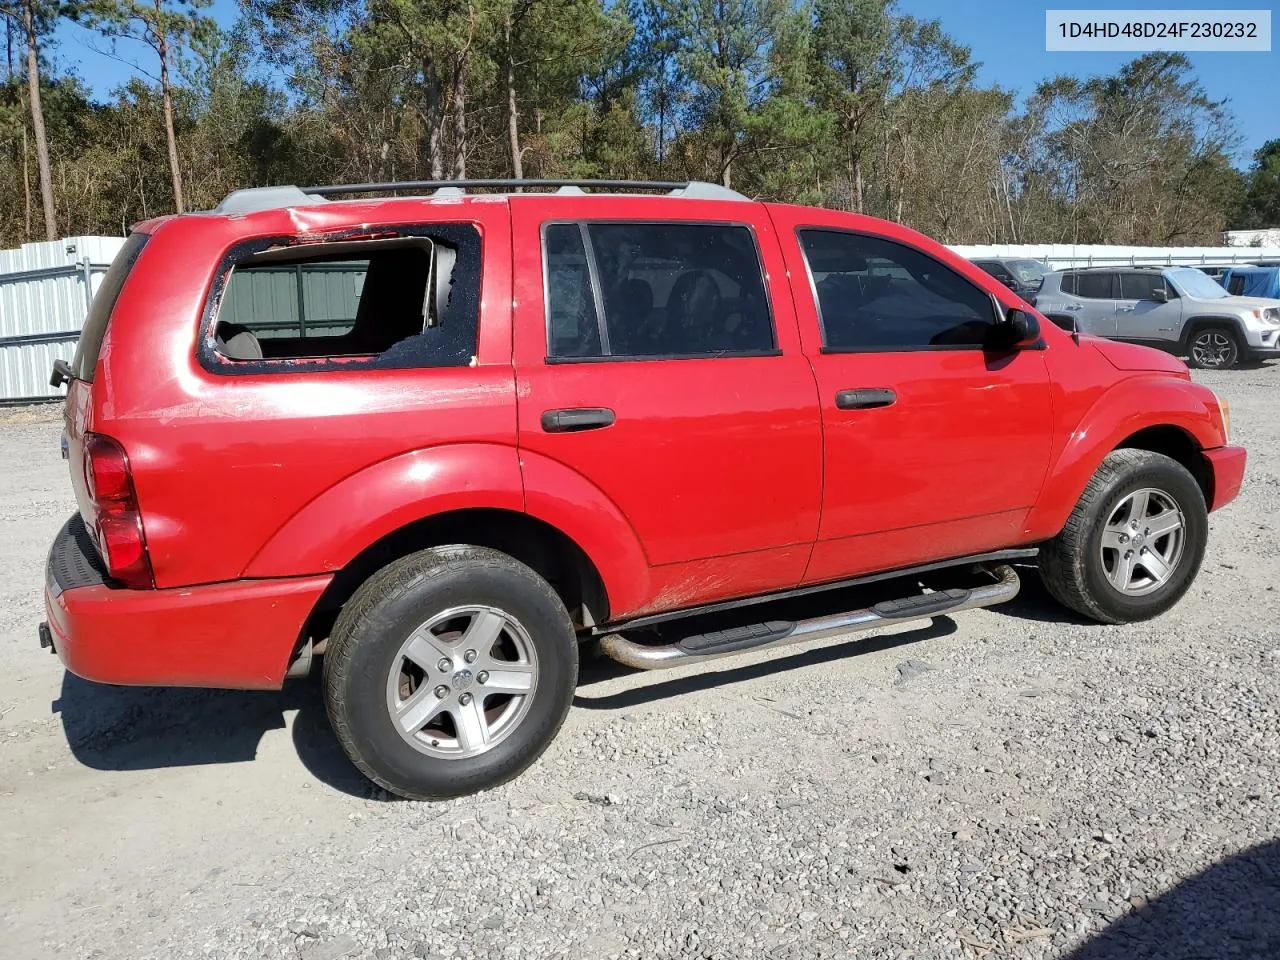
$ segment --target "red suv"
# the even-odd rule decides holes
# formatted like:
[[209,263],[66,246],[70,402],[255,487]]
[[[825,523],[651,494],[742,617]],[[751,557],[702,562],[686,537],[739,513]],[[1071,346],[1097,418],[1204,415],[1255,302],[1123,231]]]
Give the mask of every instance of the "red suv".
[[[1238,494],[1246,452],[1228,445],[1228,409],[1177,360],[1150,349],[1069,335],[989,275],[925,237],[895,224],[828,210],[755,202],[709,184],[522,183],[555,192],[485,193],[500,182],[238,190],[213,211],[140,223],[103,281],[71,365],[59,363],[54,381],[69,381],[65,430],[78,508],[49,554],[43,636],[75,674],[110,683],[275,688],[323,652],[324,692],[333,729],[354,763],[382,787],[407,797],[440,798],[486,788],[518,774],[543,751],[564,719],[576,684],[579,640],[596,637],[603,652],[638,668],[673,665],[1000,602],[1018,591],[1012,559],[1036,557],[1050,593],[1083,615],[1110,624],[1156,616],[1175,604],[1195,577],[1206,546],[1207,514]],[[759,613],[759,601],[875,580],[888,599],[847,613],[793,621]],[[667,643],[645,629],[663,622]]]

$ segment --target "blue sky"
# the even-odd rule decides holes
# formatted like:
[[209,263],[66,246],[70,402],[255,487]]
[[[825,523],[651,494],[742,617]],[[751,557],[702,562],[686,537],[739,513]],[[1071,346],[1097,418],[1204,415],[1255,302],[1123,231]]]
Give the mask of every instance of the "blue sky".
[[[923,19],[937,18],[954,38],[972,48],[973,58],[982,63],[979,80],[1027,95],[1039,81],[1059,74],[1088,75],[1112,72],[1139,53],[1103,53],[1045,52],[1045,10],[1072,7],[1070,0],[1047,0],[1043,3],[1029,3],[1024,0],[986,0],[980,3],[963,0],[899,0],[899,10]],[[1276,89],[1280,81],[1280,51],[1273,40],[1273,51],[1264,53],[1204,52],[1189,54],[1198,76],[1212,98],[1226,99],[1237,120],[1241,141],[1234,158],[1245,167],[1254,151],[1269,139],[1280,137],[1280,117]],[[92,50],[90,44],[107,51],[106,43],[69,24],[61,28],[56,56],[61,67],[71,66],[100,97],[126,80],[132,71],[128,65]],[[1132,9],[1174,9],[1174,0],[1163,3],[1134,0],[1108,3],[1103,0],[1075,0],[1083,8]],[[1185,9],[1222,9],[1263,8],[1263,2],[1196,0]],[[235,0],[215,0],[211,12],[223,25],[235,20],[238,10]],[[124,58],[139,58],[142,52],[122,45],[117,52]]]

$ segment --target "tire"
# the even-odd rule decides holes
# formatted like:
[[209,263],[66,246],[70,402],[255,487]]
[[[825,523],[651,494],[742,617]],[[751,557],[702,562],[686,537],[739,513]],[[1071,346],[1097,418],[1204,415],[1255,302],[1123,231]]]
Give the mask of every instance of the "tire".
[[426,800],[446,799],[489,789],[518,775],[541,755],[565,720],[577,682],[578,654],[576,636],[564,604],[543,578],[507,555],[488,548],[456,545],[431,548],[390,563],[365,582],[345,605],[332,630],[324,660],[323,686],[327,713],[337,739],[353,764],[373,782],[402,798]]
[[[1039,563],[1041,577],[1050,594],[1063,605],[1097,622],[1115,624],[1143,620],[1158,616],[1173,607],[1191,585],[1199,569],[1207,542],[1208,519],[1204,495],[1187,468],[1160,453],[1124,448],[1108,454],[1090,481],[1060,534],[1041,548]],[[1132,526],[1137,506],[1146,503],[1138,528]],[[1127,579],[1129,585],[1122,590],[1117,583]],[[1150,557],[1150,571],[1142,557]]]
[[1217,324],[1200,327],[1192,334],[1187,343],[1188,366],[1197,369],[1227,369],[1238,365],[1244,353],[1239,334],[1229,326]]

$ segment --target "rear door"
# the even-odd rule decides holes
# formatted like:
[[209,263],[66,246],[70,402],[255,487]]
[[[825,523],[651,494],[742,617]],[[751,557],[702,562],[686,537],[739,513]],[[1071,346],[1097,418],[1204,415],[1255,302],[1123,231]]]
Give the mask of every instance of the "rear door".
[[771,296],[778,287],[786,294],[785,272],[771,224],[758,203],[657,198],[553,197],[511,198],[516,284],[516,343],[519,438],[527,486],[547,461],[569,467],[604,493],[629,520],[644,548],[662,604],[677,606],[790,586],[799,582],[816,536],[822,483],[822,443],[813,375],[800,347],[790,296]]
[[1064,292],[1068,292],[1068,283],[1070,279],[1069,301],[1076,306],[1077,327],[1080,332],[1105,337],[1115,337],[1118,331],[1116,298],[1119,294],[1117,274],[1109,271],[1082,271],[1065,278],[1063,284]]
[[817,377],[826,451],[822,523],[805,581],[815,583],[1011,546],[1021,538],[1026,512],[1034,503],[1047,469],[1053,428],[1050,384],[1043,352],[984,349],[996,315],[990,292],[943,260],[945,251],[920,249],[905,231],[898,237],[872,232],[879,222],[866,221],[867,230],[851,229],[848,215],[801,208],[771,208],[784,241],[805,346]]
[[1181,302],[1176,292],[1166,283],[1162,274],[1155,271],[1126,271],[1119,274],[1120,296],[1117,302],[1117,338],[1145,342],[1175,342],[1179,340],[1182,325]]

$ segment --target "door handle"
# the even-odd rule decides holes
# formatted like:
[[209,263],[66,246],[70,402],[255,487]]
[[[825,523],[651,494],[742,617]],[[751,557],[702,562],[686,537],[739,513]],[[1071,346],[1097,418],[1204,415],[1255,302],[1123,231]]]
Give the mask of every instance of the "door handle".
[[1117,312],[1125,313],[1128,312],[1134,312],[1137,308],[1133,306],[1123,306],[1118,308]]
[[614,411],[608,408],[566,408],[545,411],[540,418],[543,431],[551,433],[560,432],[578,432],[602,428],[614,425],[616,418]]
[[1078,311],[1082,309],[1081,305],[1077,304],[1067,304],[1065,307],[1066,310],[1071,311]]
[[890,406],[896,402],[896,392],[890,388],[860,388],[841,390],[837,392],[835,400],[837,409],[845,410],[878,408]]

